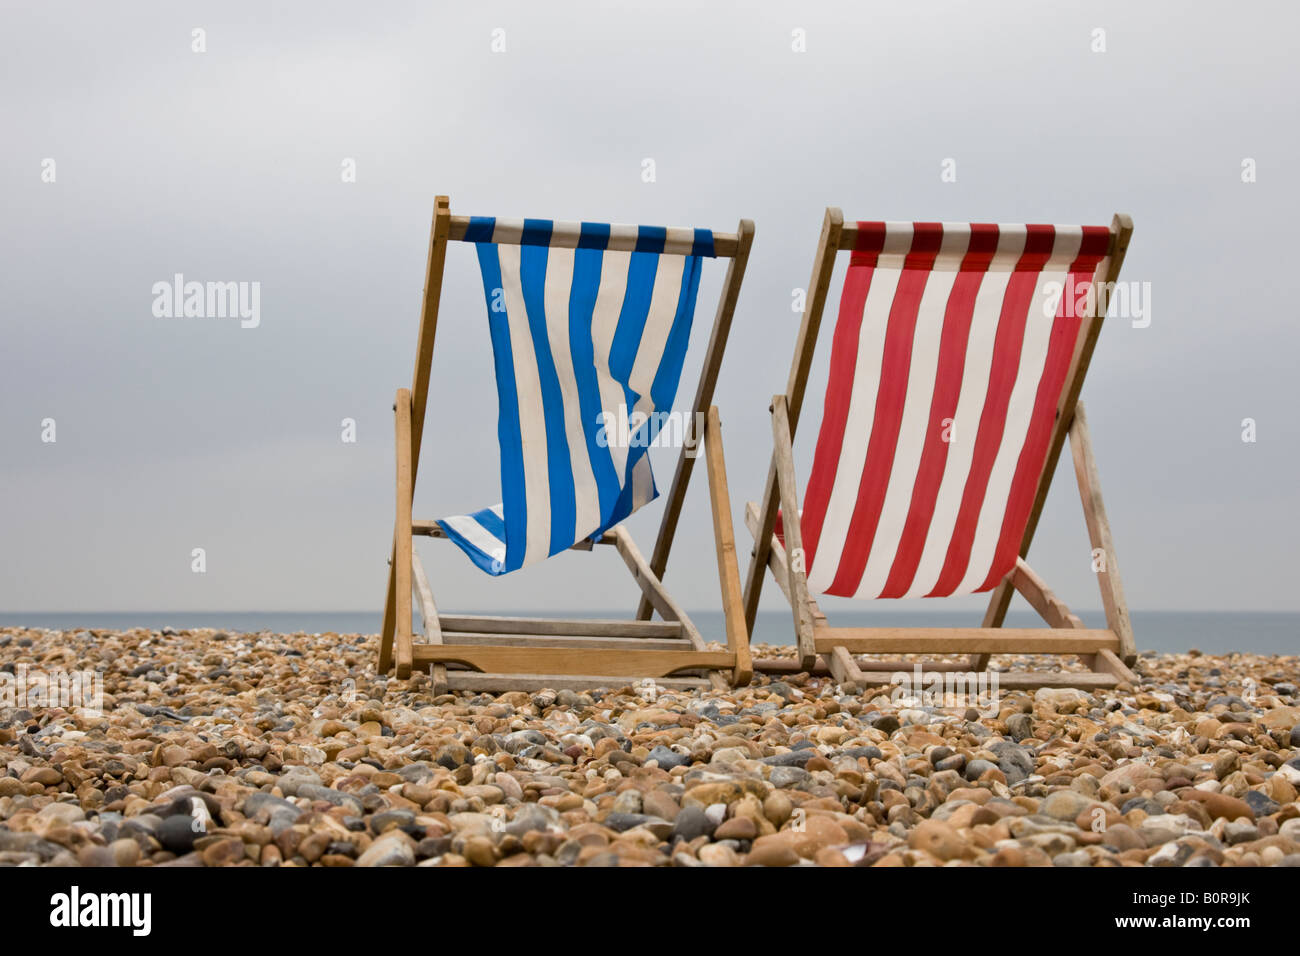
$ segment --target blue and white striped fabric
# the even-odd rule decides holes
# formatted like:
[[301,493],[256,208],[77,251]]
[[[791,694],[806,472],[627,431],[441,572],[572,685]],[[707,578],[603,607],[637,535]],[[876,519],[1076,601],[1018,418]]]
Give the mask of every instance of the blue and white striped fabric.
[[[714,256],[712,232],[704,230],[474,217],[463,239],[476,243],[486,298],[498,393],[503,504],[437,521],[444,531],[481,569],[499,575],[541,560],[606,531],[658,495],[646,453],[659,424],[656,414],[671,410],[688,345],[703,258]],[[609,440],[602,426],[621,417],[650,416],[631,441]]]

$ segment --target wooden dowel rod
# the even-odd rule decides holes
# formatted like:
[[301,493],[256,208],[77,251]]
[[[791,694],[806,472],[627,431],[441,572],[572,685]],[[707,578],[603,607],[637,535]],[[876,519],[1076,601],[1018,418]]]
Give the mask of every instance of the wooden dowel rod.
[[[740,246],[740,237],[735,233],[713,232],[714,255],[719,258],[731,258],[735,256]],[[452,240],[463,241],[471,219],[469,216],[455,215],[451,217],[451,224],[449,238]],[[612,235],[606,248],[613,251],[634,251],[637,243],[636,234],[625,236]]]

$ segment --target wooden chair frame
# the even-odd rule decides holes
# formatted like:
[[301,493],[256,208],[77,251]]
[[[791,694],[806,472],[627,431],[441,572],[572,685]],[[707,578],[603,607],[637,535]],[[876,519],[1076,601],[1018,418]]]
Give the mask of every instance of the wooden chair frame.
[[[994,653],[1078,654],[1092,673],[999,672],[1000,688],[1065,687],[1104,688],[1138,680],[1129,668],[1137,658],[1135,644],[1103,502],[1085,414],[1079,395],[1107,309],[1109,291],[1117,278],[1134,228],[1128,215],[1113,216],[1106,274],[1099,281],[1090,314],[1086,315],[1058,403],[1056,424],[1015,566],[994,589],[980,628],[832,628],[808,590],[803,561],[789,561],[787,555],[802,555],[802,538],[792,446],[838,251],[853,250],[857,239],[857,224],[845,224],[840,209],[827,208],[786,391],[772,398],[774,450],[761,504],[749,502],[745,520],[754,542],[744,588],[745,632],[752,634],[765,573],[770,571],[792,606],[798,660],[756,659],[755,669],[770,672],[827,671],[840,681],[866,686],[885,683],[892,672],[911,671],[916,662],[897,660],[856,661],[854,654],[907,653],[969,653],[968,663],[934,662],[922,665],[929,671],[984,671]],[[1100,549],[1103,560],[1097,574],[1108,628],[1087,630],[1025,561],[1063,445],[1069,437],[1089,537],[1095,554]],[[1011,629],[1002,627],[1013,592],[1021,593],[1049,626],[1045,628]],[[773,534],[779,506],[786,546]]]
[[[396,423],[396,519],[377,667],[381,674],[395,667],[397,678],[406,679],[415,668],[428,668],[435,694],[458,690],[504,691],[549,688],[591,689],[644,677],[665,690],[704,688],[720,689],[749,682],[753,674],[745,625],[718,413],[712,398],[754,235],[753,222],[742,219],[735,233],[713,233],[715,256],[729,261],[693,405],[692,422],[702,412],[706,422],[702,441],[708,476],[720,580],[726,614],[727,651],[710,651],[690,618],[664,587],[661,579],[695,459],[684,444],[666,500],[664,517],[654,554],[663,556],[657,571],[646,561],[624,526],[612,527],[596,543],[615,547],[641,590],[642,602],[664,620],[561,620],[439,614],[412,539],[416,535],[444,537],[437,522],[412,519],[412,504],[425,418],[431,365],[448,242],[464,240],[470,217],[451,215],[448,196],[438,196],[435,205],[412,387],[399,389],[394,406]],[[424,622],[424,642],[413,642],[412,594]],[[613,240],[608,248],[633,248],[624,240]],[[575,550],[592,550],[591,541],[574,544]]]

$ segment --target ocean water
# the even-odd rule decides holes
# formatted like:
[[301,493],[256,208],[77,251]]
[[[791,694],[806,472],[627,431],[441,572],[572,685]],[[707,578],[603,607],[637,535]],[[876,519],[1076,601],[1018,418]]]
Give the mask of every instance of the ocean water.
[[[215,628],[235,632],[376,633],[382,624],[379,611],[225,612],[140,612],[12,613],[0,612],[0,626],[18,626],[62,630],[151,628]],[[1167,611],[1131,611],[1138,649],[1181,653],[1193,648],[1212,654],[1224,654],[1236,651],[1286,655],[1300,654],[1300,612]],[[947,627],[977,626],[980,620],[968,612],[931,612],[868,610],[833,614],[835,626],[924,626]],[[755,643],[792,644],[792,617],[787,610],[760,611],[753,637]],[[565,618],[592,617],[625,618],[631,615],[617,612],[463,610],[452,612]],[[725,641],[722,612],[715,610],[687,612],[707,640]],[[1042,623],[1032,611],[1012,611],[1005,624],[1010,627],[1042,627]],[[1099,610],[1079,614],[1088,626],[1105,627],[1104,618]]]

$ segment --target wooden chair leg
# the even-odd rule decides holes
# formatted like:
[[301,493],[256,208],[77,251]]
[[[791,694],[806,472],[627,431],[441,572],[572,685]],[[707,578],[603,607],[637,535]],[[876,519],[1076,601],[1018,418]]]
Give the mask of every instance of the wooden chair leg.
[[[443,643],[440,621],[428,579],[417,551],[412,547],[412,558],[413,588],[416,601],[419,606],[424,629],[424,643],[439,645]],[[446,664],[432,664],[429,669],[432,693],[436,696],[446,693],[448,688]]]
[[1118,655],[1109,650],[1103,649],[1095,655],[1092,667],[1099,672],[1112,674],[1120,681],[1127,682],[1135,687],[1139,684],[1140,680]]
[[[407,438],[410,459],[410,485],[412,490],[418,470],[419,454],[422,437],[446,253],[451,225],[451,216],[448,196],[436,196],[428,251],[415,363],[408,406],[409,424]],[[388,583],[377,667],[379,673],[386,673],[393,664],[393,645],[397,628],[397,536],[390,552]]]
[[829,668],[834,679],[841,684],[855,683],[859,688],[868,683],[863,673],[854,661],[850,653],[843,646],[836,646],[827,657]]
[[388,581],[377,663],[377,673],[382,674],[386,673],[391,669],[393,662],[392,650],[395,633],[396,612],[395,593],[395,575],[396,537],[394,541],[388,564]]
[[410,676],[413,661],[412,640],[412,506],[411,391],[404,388],[398,390],[396,398],[396,510],[394,578],[395,586],[395,616],[396,676],[402,680]]
[[[1015,590],[1013,579],[1014,570],[1004,577],[991,593],[989,604],[980,627],[993,628],[1002,626]],[[991,655],[987,654],[971,654],[967,660],[972,671],[981,672],[987,669]]]
[[794,471],[786,397],[783,393],[773,397],[772,407],[775,453],[786,551],[789,556],[789,589],[801,666],[808,670],[815,666],[817,655],[814,644],[814,623],[809,603],[801,535],[801,525]]
[[732,675],[732,683],[736,686],[748,685],[753,675],[748,631],[746,627],[735,544],[734,531],[719,416],[717,406],[709,406],[704,437],[706,466],[712,511],[717,559],[728,645],[737,658]]
[[1095,554],[1100,553],[1100,567],[1096,572],[1108,626],[1120,639],[1120,657],[1130,666],[1136,659],[1136,647],[1130,617],[1119,574],[1112,536],[1101,493],[1098,470],[1094,456],[1083,403],[1078,402],[1069,431],[1069,441],[1090,541]]

